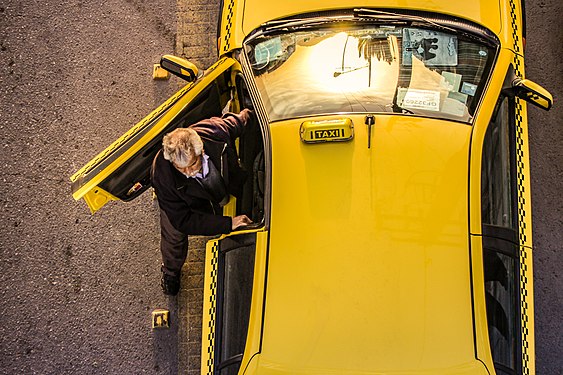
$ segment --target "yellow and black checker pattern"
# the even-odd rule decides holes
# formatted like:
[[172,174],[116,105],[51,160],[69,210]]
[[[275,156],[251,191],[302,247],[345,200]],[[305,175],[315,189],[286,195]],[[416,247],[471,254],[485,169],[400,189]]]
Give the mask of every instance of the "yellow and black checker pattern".
[[202,342],[202,363],[201,373],[211,375],[214,373],[214,360],[216,329],[217,299],[218,273],[218,254],[219,250],[217,240],[211,246],[207,248],[205,275],[205,283],[206,289],[204,292],[204,314]]
[[231,48],[231,41],[233,32],[234,22],[235,6],[236,8],[235,0],[228,0],[228,3],[226,5],[226,12],[224,22],[224,27],[222,41],[222,48],[221,53],[227,53]]
[[[532,287],[531,273],[532,257],[531,248],[527,245],[529,240],[528,235],[530,229],[531,216],[528,210],[530,193],[527,189],[529,174],[527,139],[527,125],[525,104],[521,99],[515,98],[516,162],[518,226],[520,249],[520,271],[519,269],[521,323],[522,345],[522,373],[526,375],[535,374],[533,352],[532,299],[531,293]],[[516,75],[524,79],[523,43],[520,30],[522,11],[519,4],[514,0],[510,0],[510,11],[512,31],[512,47],[514,54],[513,67]]]

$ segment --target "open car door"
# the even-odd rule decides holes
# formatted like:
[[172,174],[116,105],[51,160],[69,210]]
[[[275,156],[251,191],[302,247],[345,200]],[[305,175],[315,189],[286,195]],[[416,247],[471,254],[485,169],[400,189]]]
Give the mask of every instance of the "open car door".
[[209,117],[220,116],[221,112],[233,95],[231,80],[234,76],[234,71],[238,71],[238,62],[230,58],[222,58],[205,72],[198,80],[185,86],[83,167],[71,177],[73,197],[78,200],[83,197],[93,214],[111,200],[129,201],[137,197],[150,186],[150,170],[153,159],[160,148],[163,136],[178,127],[184,127]]

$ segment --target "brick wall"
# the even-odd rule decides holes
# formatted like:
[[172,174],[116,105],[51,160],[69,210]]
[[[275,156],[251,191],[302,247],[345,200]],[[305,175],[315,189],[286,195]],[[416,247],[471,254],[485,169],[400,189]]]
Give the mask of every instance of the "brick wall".
[[217,60],[217,23],[220,1],[198,0],[178,0],[177,4],[177,21],[176,54],[185,58],[196,64],[201,69],[206,69]]

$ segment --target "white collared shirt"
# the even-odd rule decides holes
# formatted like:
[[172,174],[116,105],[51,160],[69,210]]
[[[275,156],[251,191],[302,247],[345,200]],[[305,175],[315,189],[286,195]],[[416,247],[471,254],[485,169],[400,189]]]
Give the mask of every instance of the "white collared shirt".
[[202,163],[202,167],[200,171],[196,175],[192,176],[185,174],[184,175],[189,178],[202,178],[206,177],[209,172],[209,164],[208,166],[209,160],[209,156],[205,154],[203,154]]

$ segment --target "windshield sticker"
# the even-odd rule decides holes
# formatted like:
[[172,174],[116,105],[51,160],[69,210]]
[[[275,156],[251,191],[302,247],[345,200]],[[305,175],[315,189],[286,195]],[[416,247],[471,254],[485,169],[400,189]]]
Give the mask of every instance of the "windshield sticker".
[[469,95],[461,93],[457,92],[449,92],[447,97],[458,101],[464,104],[464,106],[467,102],[468,96]]
[[442,106],[442,112],[445,113],[460,117],[465,115],[467,111],[466,110],[466,105],[463,103],[457,100],[456,100],[449,97],[444,100],[444,102]]
[[457,66],[458,62],[458,57],[457,50],[458,44],[457,37],[447,34],[435,31],[418,29],[406,28],[403,31],[403,39],[402,43],[403,53],[403,65],[408,66],[412,65],[412,57],[413,55],[421,60],[428,66]]
[[399,100],[399,106],[406,108],[429,110],[430,111],[439,111],[440,97],[440,92],[436,91],[413,89],[407,89],[401,102]]
[[254,52],[255,64],[256,64],[255,68],[259,69],[267,65],[270,61],[274,60],[279,57],[282,53],[282,45],[280,37],[276,37],[265,41],[257,45],[256,46]]
[[470,96],[474,96],[476,92],[477,88],[477,85],[465,82],[463,82],[461,89],[461,93],[462,93],[466,94]]
[[442,71],[442,75],[444,78],[446,83],[445,87],[447,87],[448,91],[458,92],[460,88],[461,83],[462,75],[446,71]]

